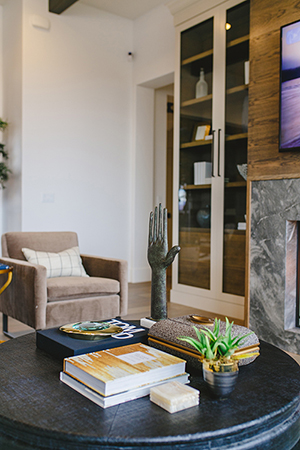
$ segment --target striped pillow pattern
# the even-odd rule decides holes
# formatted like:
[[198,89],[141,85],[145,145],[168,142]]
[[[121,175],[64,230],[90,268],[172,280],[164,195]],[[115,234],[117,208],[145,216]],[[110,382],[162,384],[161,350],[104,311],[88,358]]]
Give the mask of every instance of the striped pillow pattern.
[[26,248],[22,248],[22,251],[27,261],[31,263],[45,266],[47,270],[47,278],[71,276],[79,276],[88,277],[82,264],[82,261],[80,256],[79,247],[74,247],[63,251],[58,253],[38,251]]

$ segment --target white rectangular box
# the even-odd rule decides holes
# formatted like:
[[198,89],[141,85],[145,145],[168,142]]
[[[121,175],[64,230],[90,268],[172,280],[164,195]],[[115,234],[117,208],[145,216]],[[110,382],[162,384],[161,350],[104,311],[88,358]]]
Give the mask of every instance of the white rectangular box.
[[206,162],[195,162],[194,165],[194,185],[198,185],[209,184],[211,183],[211,178],[212,164],[213,163],[209,162],[204,161]]
[[246,222],[239,222],[238,225],[237,229],[240,230],[246,230]]
[[244,64],[244,84],[247,85],[249,84],[249,61],[245,61]]
[[192,387],[174,381],[154,387],[150,389],[150,401],[156,404],[170,413],[174,413],[194,406],[197,406],[199,403],[200,392]]

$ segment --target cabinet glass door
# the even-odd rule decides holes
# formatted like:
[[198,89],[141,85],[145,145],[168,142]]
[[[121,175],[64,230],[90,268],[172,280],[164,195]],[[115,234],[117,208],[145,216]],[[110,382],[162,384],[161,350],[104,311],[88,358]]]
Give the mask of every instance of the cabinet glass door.
[[249,64],[249,0],[227,10],[226,30],[226,86],[225,121],[225,159],[224,182],[224,224],[223,247],[223,292],[243,296],[245,292],[245,262],[246,228],[247,219],[246,214],[247,141]]
[[212,164],[212,90],[213,68],[213,17],[181,33],[180,111],[180,144],[179,167],[179,244],[181,248],[179,258],[178,283],[210,290],[211,250],[211,186]]

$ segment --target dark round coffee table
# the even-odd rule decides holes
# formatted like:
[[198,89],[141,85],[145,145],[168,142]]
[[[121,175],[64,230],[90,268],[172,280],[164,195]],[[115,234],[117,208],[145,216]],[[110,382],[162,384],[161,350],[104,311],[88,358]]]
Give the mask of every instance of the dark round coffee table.
[[241,368],[236,388],[228,400],[211,400],[205,387],[200,373],[192,374],[191,385],[201,391],[201,405],[173,414],[169,413],[150,402],[149,396],[105,409],[101,408],[59,381],[61,362],[35,347],[35,333],[0,344],[0,448],[4,450],[53,449],[80,450],[134,448],[153,449],[235,449],[276,450],[293,449],[300,437],[300,368],[296,362],[285,353],[272,345],[261,342],[261,355],[251,364]]

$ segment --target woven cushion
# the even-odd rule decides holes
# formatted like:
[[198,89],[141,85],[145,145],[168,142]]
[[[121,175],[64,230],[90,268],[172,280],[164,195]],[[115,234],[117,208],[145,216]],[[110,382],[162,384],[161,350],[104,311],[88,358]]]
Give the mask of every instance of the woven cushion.
[[80,256],[79,247],[74,247],[57,253],[38,251],[33,250],[26,248],[22,248],[22,251],[27,261],[31,263],[45,266],[47,270],[47,278],[60,277],[88,277],[82,264],[81,258]]
[[62,278],[52,278],[47,281],[47,298],[48,302],[85,298],[119,294],[120,290],[120,285],[119,281],[112,279],[97,277],[90,277],[86,278],[80,277],[64,277]]
[[[191,320],[191,316],[188,315],[175,318],[171,318],[159,321],[152,325],[148,334],[148,341],[149,345],[177,356],[182,357],[187,360],[190,364],[196,368],[199,368],[199,360],[200,354],[196,351],[192,345],[184,341],[179,340],[178,337],[183,336],[197,337],[193,327],[194,326],[200,330],[207,326],[195,323]],[[238,348],[243,348],[249,346],[259,346],[259,341],[258,337],[254,332],[250,336],[246,337],[244,341],[239,344]],[[245,335],[251,331],[246,327],[234,324],[232,328],[232,337],[239,335]],[[256,355],[252,357],[239,360],[239,366],[246,365],[250,363],[256,359]],[[224,335],[226,328],[226,323],[221,320],[220,327],[220,333]],[[198,357],[194,357],[196,353]]]

